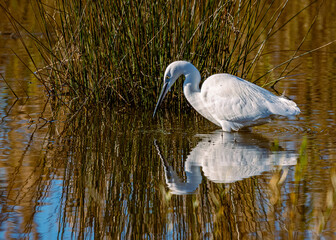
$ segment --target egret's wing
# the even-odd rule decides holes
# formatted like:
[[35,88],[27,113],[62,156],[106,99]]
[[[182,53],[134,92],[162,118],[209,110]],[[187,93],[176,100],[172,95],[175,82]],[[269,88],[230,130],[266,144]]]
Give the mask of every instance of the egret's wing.
[[256,85],[232,75],[228,74],[217,74],[208,78],[203,84],[201,91],[202,99],[208,110],[216,119],[224,121],[245,122],[253,121],[262,118],[266,118],[274,113],[274,104],[278,101],[279,98],[270,92]]

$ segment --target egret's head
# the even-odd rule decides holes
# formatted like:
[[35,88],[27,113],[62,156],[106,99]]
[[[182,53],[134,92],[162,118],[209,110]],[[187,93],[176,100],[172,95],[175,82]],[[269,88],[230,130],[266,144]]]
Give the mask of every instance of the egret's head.
[[154,117],[157,110],[164,98],[172,86],[178,78],[182,75],[185,68],[185,65],[189,63],[188,62],[182,61],[177,61],[172,63],[166,68],[163,81],[163,86],[157,103],[154,111],[153,116]]

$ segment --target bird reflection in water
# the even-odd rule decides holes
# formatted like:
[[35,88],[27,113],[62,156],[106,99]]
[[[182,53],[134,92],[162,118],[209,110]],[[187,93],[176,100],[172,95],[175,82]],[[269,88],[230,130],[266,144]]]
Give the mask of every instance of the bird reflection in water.
[[286,169],[287,166],[296,165],[297,161],[297,154],[286,151],[271,151],[269,145],[269,141],[263,137],[259,135],[251,133],[228,133],[220,131],[216,131],[210,134],[197,135],[202,139],[192,150],[188,156],[185,165],[186,181],[182,181],[161,153],[160,149],[155,139],[154,143],[164,168],[166,183],[172,194],[182,195],[185,194],[191,194],[195,192],[202,180],[201,167],[205,177],[211,181],[217,183],[232,183],[237,181],[264,173],[273,169],[278,165]]

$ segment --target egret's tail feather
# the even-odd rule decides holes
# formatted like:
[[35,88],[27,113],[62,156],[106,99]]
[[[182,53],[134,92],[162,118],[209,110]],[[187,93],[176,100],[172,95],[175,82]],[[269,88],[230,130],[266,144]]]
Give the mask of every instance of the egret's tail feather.
[[277,99],[280,101],[276,103],[278,104],[273,104],[270,109],[271,109],[272,113],[276,115],[280,115],[289,117],[290,116],[294,116],[300,114],[301,112],[296,103],[290,100],[283,97]]

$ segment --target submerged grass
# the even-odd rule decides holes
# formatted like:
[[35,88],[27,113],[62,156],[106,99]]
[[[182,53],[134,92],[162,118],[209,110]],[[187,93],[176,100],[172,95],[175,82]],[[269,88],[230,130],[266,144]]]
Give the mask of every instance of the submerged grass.
[[[84,105],[94,106],[103,102],[103,106],[116,105],[137,106],[152,109],[158,96],[164,69],[173,60],[189,60],[199,69],[203,78],[215,73],[228,72],[251,80],[255,68],[259,61],[268,40],[296,16],[292,16],[284,25],[277,24],[280,16],[284,13],[288,1],[253,1],[249,0],[233,1],[192,0],[160,1],[137,0],[133,1],[116,0],[110,1],[73,1],[57,0],[52,7],[43,1],[35,1],[44,35],[43,41],[35,38],[40,53],[46,65],[36,71],[36,75],[44,85],[50,94],[68,103],[69,107],[75,110]],[[181,87],[168,97],[174,99],[180,110],[184,106]]]

